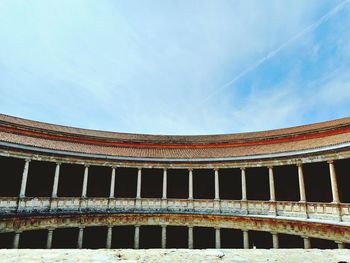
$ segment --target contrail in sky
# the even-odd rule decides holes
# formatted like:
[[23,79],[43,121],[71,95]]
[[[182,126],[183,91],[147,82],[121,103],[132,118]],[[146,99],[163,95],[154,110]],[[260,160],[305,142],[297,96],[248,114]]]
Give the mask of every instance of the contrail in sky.
[[350,0],[345,0],[336,6],[331,10],[316,21],[289,39],[274,50],[269,52],[266,56],[262,57],[253,64],[245,69],[228,82],[223,85],[210,94],[203,100],[198,104],[196,108],[198,108],[212,97],[218,94],[231,85],[240,79],[245,75],[251,71],[255,70],[257,68],[266,61],[273,57],[285,48],[290,44],[304,35],[312,31],[317,28],[342,9],[350,2]]

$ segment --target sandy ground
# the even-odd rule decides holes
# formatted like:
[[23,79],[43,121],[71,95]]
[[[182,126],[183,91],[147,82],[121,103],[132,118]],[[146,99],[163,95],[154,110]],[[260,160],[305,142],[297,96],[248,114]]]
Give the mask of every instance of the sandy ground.
[[309,250],[299,249],[294,249],[290,250],[284,249],[273,250],[253,249],[249,250],[231,249],[212,249],[198,250],[176,249],[162,249],[134,250],[130,249],[96,250],[79,250],[65,249],[59,250],[23,249],[19,250],[9,249],[0,250],[0,263],[48,263],[69,262],[74,263],[87,262],[91,263],[104,262],[108,263],[111,262],[125,263],[140,262],[148,263],[157,262],[163,263],[178,262],[199,262],[197,263],[210,262],[245,263],[266,262],[271,263],[276,262],[287,263],[291,262],[304,263],[309,263],[313,262],[322,263],[341,263],[346,262],[350,263],[350,250],[323,250],[313,249]]

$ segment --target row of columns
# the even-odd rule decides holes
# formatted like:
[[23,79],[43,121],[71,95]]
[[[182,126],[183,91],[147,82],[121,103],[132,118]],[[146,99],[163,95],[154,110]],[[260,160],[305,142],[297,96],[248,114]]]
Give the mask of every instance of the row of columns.
[[[335,169],[333,161],[328,161],[330,174],[330,178],[332,191],[333,203],[339,203],[339,194],[338,189]],[[297,164],[298,168],[298,176],[299,186],[300,202],[306,202],[306,196],[302,164]],[[25,194],[28,174],[30,159],[25,160],[19,197],[24,198]],[[276,201],[275,192],[274,176],[273,167],[268,167],[269,175],[270,201]],[[52,194],[52,198],[57,198],[57,194],[60,169],[60,163],[56,164]],[[247,200],[247,189],[245,168],[241,168],[241,179],[242,187],[241,192],[243,201]],[[87,196],[88,172],[89,166],[85,165],[81,198],[86,198]],[[218,169],[214,169],[215,193],[215,200],[220,200],[219,185],[219,173]],[[142,176],[142,169],[138,167],[137,180],[137,185],[136,198],[141,198]],[[112,167],[110,186],[110,198],[115,198],[115,169],[117,168]],[[188,199],[193,199],[193,170],[189,168],[189,174],[188,178],[189,180]],[[163,181],[162,198],[167,199],[167,169],[163,169]]]
[[[140,225],[135,225],[134,232],[134,248],[138,249],[139,247],[140,229]],[[249,234],[249,230],[242,230],[243,238],[243,249],[250,249]],[[166,248],[167,237],[166,234],[166,225],[161,225],[161,248]],[[106,248],[109,249],[112,247],[112,226],[108,226],[107,231],[106,244]],[[79,227],[78,237],[77,242],[77,248],[80,249],[83,247],[83,243],[84,227]],[[215,248],[221,248],[221,233],[220,228],[215,228]],[[188,248],[193,250],[193,226],[188,226]],[[50,228],[47,235],[46,246],[47,249],[51,249],[52,245],[53,233],[54,229]],[[273,248],[278,250],[279,246],[279,240],[278,233],[271,231]],[[21,232],[15,232],[13,243],[13,248],[19,248],[20,236]],[[310,249],[311,245],[310,238],[306,236],[302,236],[304,244],[304,249]],[[339,249],[344,249],[346,245],[342,242],[336,242]]]

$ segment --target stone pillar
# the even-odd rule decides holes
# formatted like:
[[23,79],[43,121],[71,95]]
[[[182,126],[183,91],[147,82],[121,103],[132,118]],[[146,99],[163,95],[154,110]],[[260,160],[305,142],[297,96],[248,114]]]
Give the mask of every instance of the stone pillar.
[[88,197],[87,196],[87,194],[86,196],[87,192],[88,176],[88,167],[90,166],[86,165],[85,166],[84,174],[83,183],[82,193],[81,197],[84,198]]
[[162,235],[161,244],[161,248],[165,249],[166,247],[166,225],[162,225],[161,228],[162,226]]
[[19,248],[20,236],[21,232],[16,231],[13,239],[13,246],[11,246],[15,249],[18,249]]
[[215,175],[214,174],[215,178],[215,200],[219,200],[220,199],[219,188],[219,173],[218,169],[214,169]]
[[245,249],[249,249],[249,235],[248,230],[242,230],[243,234],[243,248]]
[[79,227],[78,239],[77,244],[77,248],[80,249],[81,249],[83,245],[83,241],[84,227]]
[[300,162],[298,165],[297,163],[298,171],[299,188],[300,200],[300,202],[306,202],[306,194],[305,189],[304,178],[302,165]]
[[139,247],[139,235],[140,227],[139,225],[135,225],[134,240],[134,249],[138,249]]
[[137,181],[137,191],[136,198],[139,199],[141,198],[141,175],[142,169],[140,168],[138,168]]
[[30,160],[28,159],[25,160],[25,161],[22,177],[20,192],[19,197],[21,198],[25,197],[26,188],[28,173]]
[[220,228],[215,228],[215,247],[216,249],[220,249],[221,247],[221,237]]
[[337,244],[338,249],[345,249],[345,244],[342,242],[336,242]]
[[242,201],[246,201],[247,199],[246,181],[246,179],[245,168],[241,168],[241,175],[242,191]]
[[333,203],[338,203],[340,202],[338,188],[337,184],[336,173],[333,161],[328,161],[330,174],[331,185],[332,191]]
[[309,237],[303,237],[304,243],[304,249],[310,249],[311,247],[311,243]]
[[52,241],[53,233],[54,229],[48,229],[48,231],[46,243],[46,247],[47,249],[51,249],[52,247]]
[[278,234],[273,232],[274,233],[270,233],[272,234],[273,247],[274,249],[278,249],[279,247],[279,241]]
[[275,193],[275,189],[274,178],[273,167],[268,167],[269,173],[269,181],[270,197],[270,201],[274,202],[275,200],[276,202]]
[[194,227],[190,226],[188,228],[188,247],[189,249],[193,249],[193,228]]
[[114,198],[115,196],[115,167],[112,167],[111,179],[110,184],[110,193],[109,198]]
[[163,188],[162,195],[162,199],[166,199],[167,197],[167,170],[165,167],[163,170]]
[[53,198],[57,198],[58,185],[59,181],[60,164],[61,163],[56,163],[56,165],[54,179],[52,193],[51,197]]
[[188,199],[192,200],[193,198],[193,170],[191,169],[189,169],[189,194]]
[[111,248],[112,240],[112,226],[108,226],[107,231],[106,246],[107,249],[110,249]]

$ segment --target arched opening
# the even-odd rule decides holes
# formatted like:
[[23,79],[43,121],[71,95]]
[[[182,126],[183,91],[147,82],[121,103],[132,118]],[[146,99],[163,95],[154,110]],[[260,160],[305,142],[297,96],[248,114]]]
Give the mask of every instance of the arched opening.
[[135,198],[136,196],[137,182],[137,175],[138,169],[134,168],[118,168],[116,169],[115,188],[115,196],[121,198]]
[[215,188],[214,179],[214,170],[210,169],[196,169],[194,170],[193,171],[193,195],[194,199],[214,199]]
[[29,197],[50,197],[52,193],[53,182],[56,164],[52,162],[38,161],[32,160],[29,165],[28,175],[27,182],[26,191],[25,195]]
[[90,166],[89,168],[88,177],[87,196],[90,197],[109,197],[111,174],[112,169],[110,167],[98,166]]
[[161,169],[151,169],[145,168],[147,169],[142,169],[142,176],[141,183],[142,181],[141,193],[141,197],[144,198],[161,198],[162,196],[162,190],[163,174],[163,170]]
[[241,170],[239,169],[219,169],[219,186],[220,199],[233,200],[241,200],[242,198],[242,194],[241,185],[242,187],[241,178]]
[[170,198],[187,199],[188,197],[188,175],[189,171],[186,169],[168,169],[167,172],[167,197]]
[[268,169],[265,167],[261,167],[257,168],[247,168],[246,171],[247,196],[248,201],[249,200],[268,200],[270,199],[269,180]]
[[7,157],[0,156],[0,197],[16,197],[19,195],[24,165],[24,160],[22,159]]

